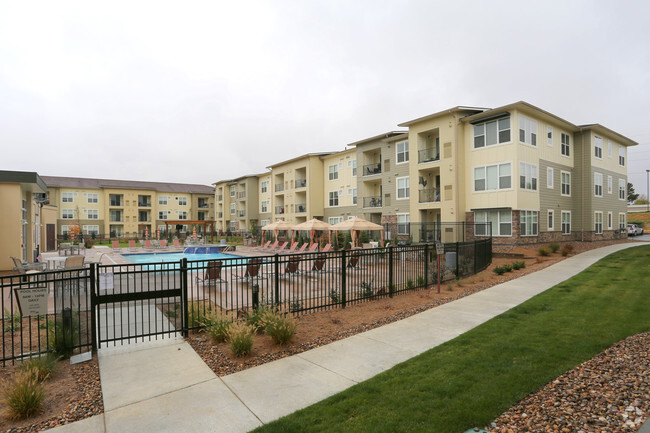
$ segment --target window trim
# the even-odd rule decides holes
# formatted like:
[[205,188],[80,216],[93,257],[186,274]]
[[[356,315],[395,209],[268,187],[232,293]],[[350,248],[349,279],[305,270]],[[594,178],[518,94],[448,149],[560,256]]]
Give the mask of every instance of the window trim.
[[[99,210],[97,209],[87,209],[86,215],[88,220],[99,220]],[[93,216],[91,218],[91,212]]]
[[[396,141],[395,146],[396,155],[395,158],[395,164],[398,165],[405,164],[409,163],[410,154],[409,143],[408,139],[404,140]],[[404,152],[404,150],[400,152],[399,150],[399,146],[404,144],[406,145],[406,149]],[[399,159],[399,155],[401,154],[405,154],[406,156],[404,160],[400,162]]]
[[[593,144],[594,152],[592,155],[597,159],[602,160],[603,145],[603,141],[602,137],[595,135],[594,134],[594,139]],[[598,145],[598,142],[600,142],[600,145]]]
[[626,151],[626,150],[625,146],[621,145],[619,145],[619,166],[624,167],[625,167]]
[[[406,212],[408,213],[398,213],[396,214],[397,220],[397,224],[396,222],[397,228],[397,235],[404,235],[402,236],[410,235],[410,213]],[[406,225],[406,232],[400,232],[400,225]],[[407,222],[399,222],[399,218],[406,216],[407,220]]]
[[624,201],[626,201],[627,197],[627,183],[626,179],[620,179],[619,177],[619,200]]
[[[329,191],[328,194],[328,207],[339,207],[340,205],[340,203],[339,190],[335,190],[333,191]],[[335,200],[336,198],[336,204],[332,204],[333,199],[332,194],[336,194]]]
[[608,230],[612,230],[613,228],[613,212],[609,211],[608,210],[607,217],[607,222]]
[[[521,114],[519,116],[519,127],[518,129],[519,133],[518,140],[520,144],[522,144],[537,148],[537,139],[539,131],[539,125],[537,120],[528,117]],[[524,140],[521,139],[521,134],[522,130],[524,132]],[[535,131],[533,131],[533,123],[535,127]],[[524,124],[524,128],[522,129],[522,124]],[[525,140],[530,139],[530,142]],[[530,125],[526,124],[530,122]],[[530,132],[528,129],[530,127]]]
[[547,146],[552,147],[553,147],[553,140],[554,130],[552,126],[547,125]]
[[[603,197],[603,174],[599,172],[594,172],[593,182],[594,186],[594,197]],[[600,178],[600,184],[597,183],[597,179],[598,175]],[[600,187],[600,194],[598,194],[598,187]]]
[[[475,166],[472,171],[473,175],[473,193],[485,193],[497,191],[507,191],[513,189],[512,182],[513,171],[512,168],[512,161],[506,162],[498,162],[498,163],[481,166]],[[496,188],[494,189],[487,189],[488,184],[487,179],[488,181],[487,171],[488,167],[497,167]],[[506,165],[510,165],[510,187],[505,188],[501,188],[501,178],[506,176],[501,176],[501,167]],[[483,179],[485,183],[485,189],[481,190],[476,190],[476,169],[483,169],[484,178]]]
[[[62,208],[61,211],[61,219],[65,219],[70,220],[74,219],[74,209]],[[69,214],[72,216],[67,217],[65,216]]]
[[[395,184],[396,190],[396,195],[395,199],[398,200],[409,200],[410,198],[410,176],[403,176],[405,177],[400,177],[396,178]],[[399,182],[405,180],[406,180],[408,184],[405,188],[400,188],[399,183]],[[402,197],[400,197],[400,189],[406,189],[407,191],[407,195]]]
[[[554,189],[554,168],[552,167],[547,167],[547,189]],[[549,181],[550,179],[550,183]]]
[[[88,193],[87,196],[87,203],[90,204],[96,204],[98,203],[99,195],[98,193]],[[91,201],[91,196],[93,196],[94,200],[95,201]]]
[[[472,137],[473,137],[472,146],[472,150],[484,149],[488,147],[503,145],[513,143],[512,132],[512,116],[508,115],[497,119],[489,120],[479,123],[472,124],[473,128]],[[493,122],[496,123],[497,142],[493,144],[487,144],[487,132],[486,125]],[[500,141],[500,133],[507,130],[509,131],[509,140],[505,141]],[[509,126],[507,129],[500,129],[500,123],[508,118]],[[476,138],[483,136],[483,145],[478,147],[476,145]],[[483,134],[476,135],[476,127],[482,127]]]
[[[532,237],[539,236],[539,212],[534,210],[520,210],[520,234],[519,232],[520,237]],[[525,225],[527,232],[528,230],[528,224],[523,222],[526,214],[530,214],[531,217],[536,216],[535,221],[531,221],[531,226],[535,229],[534,233],[528,234],[524,234],[521,229],[522,224]]]
[[[339,172],[338,174],[339,169],[339,165],[340,164],[336,163],[334,164],[328,165],[328,180],[331,181],[338,180],[339,178]],[[331,171],[332,167],[333,168],[335,169]]]
[[[567,197],[571,197],[571,189],[572,177],[572,173],[568,171],[561,170],[561,176],[560,178],[561,182],[561,186],[560,190],[561,196]],[[563,183],[563,174],[569,175],[568,176],[568,184]],[[568,194],[564,194],[564,189],[563,187],[564,185],[568,185]]]
[[[569,134],[562,132],[561,133],[561,156],[563,156],[569,158],[571,157],[570,136]],[[564,139],[566,137],[567,141],[565,143]],[[566,152],[565,154],[565,150],[566,148]]]
[[[562,235],[570,235],[572,230],[572,213],[569,209],[569,211],[561,210],[561,231]],[[564,227],[565,229],[564,215],[568,215],[568,223],[567,221],[568,227],[568,232],[565,232]]]
[[[603,224],[604,226],[603,219],[603,212],[601,211],[594,211],[594,233],[597,234],[603,234]],[[599,215],[600,217],[600,231],[598,231],[598,220],[597,216]]]
[[[547,231],[555,231],[554,220],[554,209],[548,209],[547,214]],[[551,224],[548,223],[550,222]]]
[[74,193],[72,192],[62,192],[61,195],[61,202],[64,203],[73,203],[74,201]]
[[[493,228],[489,220],[488,215],[491,212],[495,212],[497,216],[496,226],[497,228],[497,235],[494,230],[492,230],[491,237],[513,237],[513,229],[512,214],[512,210],[505,210],[487,209],[483,210],[474,210],[474,220],[476,224],[476,213],[485,213],[486,218],[484,222],[481,223],[485,224],[490,223],[490,226]],[[509,220],[510,228],[510,235],[501,235],[501,213],[509,212],[510,214],[510,222]],[[489,236],[486,234],[476,234],[476,225],[474,232],[475,236]]]
[[[535,191],[535,192],[539,191],[539,172],[538,165],[532,164],[526,162],[520,161],[519,176],[519,189],[526,191]],[[522,172],[524,172],[524,166],[528,166],[535,168],[535,175],[534,177],[531,170],[530,180],[531,188],[525,187],[528,183],[524,174],[524,188],[521,187],[521,182]],[[534,178],[535,182],[532,182]]]

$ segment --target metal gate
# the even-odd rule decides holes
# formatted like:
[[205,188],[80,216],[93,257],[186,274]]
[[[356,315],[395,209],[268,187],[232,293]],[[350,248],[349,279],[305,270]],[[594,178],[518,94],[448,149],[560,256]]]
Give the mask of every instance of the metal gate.
[[93,327],[96,331],[95,347],[100,348],[168,338],[175,338],[186,335],[187,299],[187,260],[181,262],[144,265],[91,265],[91,284],[94,288],[92,301],[95,313]]

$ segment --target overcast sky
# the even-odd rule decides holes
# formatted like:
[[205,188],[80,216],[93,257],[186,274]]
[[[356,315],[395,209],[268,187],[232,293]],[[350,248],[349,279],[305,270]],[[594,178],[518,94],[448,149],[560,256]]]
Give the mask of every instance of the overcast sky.
[[398,128],[396,124],[458,105],[496,107],[522,99],[576,124],[599,123],[641,143],[630,151],[629,175],[638,192],[646,193],[646,169],[650,169],[650,7],[649,1],[389,1],[189,1],[33,2],[0,0],[0,169],[34,171],[42,175],[105,178],[210,184],[218,180],[267,171],[266,166],[309,152],[343,150],[346,144]]

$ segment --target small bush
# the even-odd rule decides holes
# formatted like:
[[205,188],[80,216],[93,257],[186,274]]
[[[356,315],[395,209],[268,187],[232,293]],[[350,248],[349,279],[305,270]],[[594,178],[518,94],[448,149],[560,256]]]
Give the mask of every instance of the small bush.
[[37,357],[24,362],[20,367],[20,370],[33,376],[38,382],[42,382],[48,379],[54,371],[60,358],[50,353],[46,355]]
[[16,312],[12,315],[9,310],[5,309],[5,321],[6,325],[3,331],[5,332],[11,332],[20,330],[22,326],[22,318],[19,312]]
[[564,258],[565,257],[569,254],[570,254],[570,251],[565,245],[565,247],[561,249],[561,254]]
[[219,314],[215,313],[207,314],[204,320],[205,331],[210,335],[215,342],[223,342],[227,341],[228,337],[228,333],[232,324],[232,322],[229,318]]
[[416,281],[416,285],[419,287],[423,287],[425,285],[425,281],[424,276],[418,276]]
[[30,417],[38,413],[45,395],[43,386],[30,372],[20,372],[7,382],[3,383],[2,395],[4,402],[8,408],[8,417],[14,420],[18,420]]
[[563,247],[566,249],[571,253],[573,252],[574,248],[572,244],[567,244]]
[[459,278],[457,278],[456,281],[456,283],[458,287],[462,287],[464,286],[464,282]]
[[74,351],[74,346],[79,340],[79,326],[78,313],[73,313],[70,318],[69,323],[66,323],[62,316],[58,316],[53,326],[49,328],[49,337],[48,348],[53,351],[55,355],[64,358],[69,358]]
[[188,325],[190,328],[194,328],[202,326],[206,319],[206,317],[212,310],[209,304],[204,301],[192,301],[188,303]]
[[498,275],[503,275],[506,271],[503,266],[498,266],[494,268],[493,271],[495,273]]
[[538,263],[538,264],[543,262],[544,261],[543,257],[536,257],[536,263]]
[[550,251],[547,248],[543,247],[539,247],[537,251],[538,251],[539,256],[544,257],[546,257],[550,255]]
[[337,304],[341,302],[341,299],[339,294],[337,290],[333,288],[330,291],[330,298],[332,303]]
[[453,286],[452,284],[448,284],[447,286],[447,290],[449,291],[453,291]]
[[501,267],[503,268],[505,272],[512,272],[513,270],[513,266],[510,264],[505,264]]
[[406,284],[406,289],[413,289],[415,287],[414,283],[412,279],[408,278]]
[[516,261],[512,263],[512,267],[515,271],[516,270],[522,269],[526,267],[526,265],[524,261]]
[[277,315],[273,320],[269,320],[266,326],[265,333],[270,336],[274,343],[277,344],[283,345],[289,342],[295,334],[297,326],[297,321],[290,317],[284,317]]
[[237,357],[242,357],[250,354],[253,344],[253,336],[255,332],[255,328],[252,326],[242,322],[235,322],[230,327],[227,334],[229,343],[230,341],[230,347],[233,353]]
[[[371,283],[367,282],[363,281],[365,282],[361,282],[360,286],[361,288],[361,292],[360,294],[362,298],[366,298],[374,296],[373,295],[373,291]],[[411,283],[412,285],[412,280]]]
[[245,320],[248,325],[252,326],[256,333],[263,333],[266,325],[267,317],[269,314],[273,315],[274,311],[271,307],[264,304],[260,304],[257,309],[251,310],[246,312]]
[[548,247],[552,253],[555,253],[560,249],[560,245],[556,243],[552,243],[548,245]]

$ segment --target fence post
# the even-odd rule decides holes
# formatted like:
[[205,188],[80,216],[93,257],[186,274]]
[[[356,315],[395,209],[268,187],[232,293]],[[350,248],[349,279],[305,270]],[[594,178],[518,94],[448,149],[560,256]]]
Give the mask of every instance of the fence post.
[[274,294],[276,307],[280,305],[279,295],[280,296],[279,270],[279,255],[277,252],[274,257]]
[[98,271],[99,273],[99,266],[94,263],[90,263],[90,286],[91,308],[91,347],[93,352],[97,352],[97,334],[98,330],[97,327],[96,320],[97,310],[96,312],[97,302],[96,295],[97,291],[96,284],[99,279]]
[[393,245],[390,245],[388,249],[389,251],[389,276],[388,280],[389,282],[389,297],[392,298],[394,293],[393,269]]
[[475,238],[474,245],[474,249],[473,272],[474,276],[477,272],[477,250],[478,246],[477,241]]
[[459,263],[460,259],[459,254],[459,242],[456,242],[456,272],[455,270],[456,279],[460,278],[459,277]]
[[429,265],[428,267],[429,261],[429,243],[425,244],[424,265],[424,275],[425,273],[424,280],[424,287],[427,288],[429,279],[428,280]]
[[347,300],[346,273],[346,250],[342,248],[341,263],[341,276],[342,280],[341,285],[341,300],[342,308],[346,307]]
[[187,262],[187,258],[183,258],[180,263],[181,277],[181,292],[182,318],[181,322],[182,330],[182,334],[184,337],[188,337],[188,295],[187,291],[188,281],[187,282],[188,275]]

